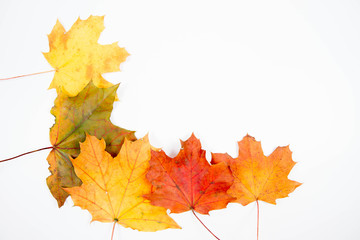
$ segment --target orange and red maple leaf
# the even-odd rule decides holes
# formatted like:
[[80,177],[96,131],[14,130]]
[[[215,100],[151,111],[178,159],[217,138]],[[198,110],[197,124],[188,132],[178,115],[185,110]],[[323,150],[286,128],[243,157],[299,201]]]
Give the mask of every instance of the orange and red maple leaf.
[[179,213],[191,210],[204,214],[208,214],[208,212],[212,210],[225,208],[230,201],[234,199],[226,193],[233,182],[233,177],[227,165],[223,163],[212,165],[205,159],[205,152],[201,147],[200,141],[193,135],[187,140],[182,143],[182,148],[179,153],[175,158],[168,157],[162,150],[158,151],[152,150],[152,156],[150,162],[150,168],[147,174],[147,177],[154,187],[154,192],[150,194],[145,195],[145,198],[149,199],[153,205],[166,207],[174,213]]

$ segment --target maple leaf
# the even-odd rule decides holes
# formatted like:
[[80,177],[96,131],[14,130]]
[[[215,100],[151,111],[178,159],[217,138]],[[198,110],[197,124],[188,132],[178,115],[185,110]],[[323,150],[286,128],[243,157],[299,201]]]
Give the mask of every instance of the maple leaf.
[[200,141],[192,134],[190,138],[184,142],[181,142],[182,148],[179,153],[175,158],[168,157],[162,150],[158,151],[152,151],[152,156],[150,162],[150,168],[147,174],[147,178],[155,188],[153,192],[144,196],[146,198],[150,200],[153,205],[166,207],[172,211],[170,212],[179,213],[190,210],[194,210],[200,213],[205,214],[212,210],[225,208],[233,198],[226,193],[233,182],[232,174],[226,164],[222,163],[211,166],[205,157],[205,151],[201,149]]
[[239,156],[234,159],[227,154],[212,154],[212,163],[226,162],[229,165],[234,176],[234,183],[227,192],[236,198],[235,202],[241,203],[244,206],[254,201],[261,200],[272,204],[276,204],[276,199],[287,197],[289,193],[293,192],[301,184],[295,181],[286,178],[295,164],[295,163],[292,159],[292,153],[288,146],[276,148],[272,154],[267,157],[264,155],[261,147],[261,143],[257,141],[252,137],[248,135],[238,142],[239,150]]
[[58,202],[59,207],[63,205],[68,195],[61,187],[66,187],[79,186],[81,182],[74,172],[69,156],[73,157],[77,157],[80,151],[79,142],[85,141],[86,133],[94,135],[99,138],[104,138],[107,144],[106,150],[115,157],[117,155],[125,138],[132,140],[136,139],[133,132],[113,125],[110,121],[110,117],[116,92],[118,85],[107,88],[98,88],[90,82],[76,97],[70,97],[60,92],[51,111],[55,118],[55,123],[50,130],[50,140],[53,148],[47,159],[50,165],[49,169],[51,174],[47,179],[47,183],[52,194]]
[[102,88],[109,87],[113,85],[104,79],[101,75],[103,73],[119,71],[119,67],[120,63],[124,62],[129,55],[125,49],[120,47],[115,43],[107,45],[101,45],[97,42],[101,33],[104,29],[104,16],[91,16],[85,20],[78,19],[67,33],[61,23],[57,21],[52,31],[48,36],[49,42],[49,52],[43,54],[52,67],[56,70],[54,77],[49,88],[56,88],[58,92],[61,91],[70,96],[75,96],[86,87],[88,83],[92,80],[97,87]]
[[155,231],[170,228],[180,228],[173,219],[168,216],[165,208],[155,206],[151,205],[149,201],[142,197],[143,195],[151,192],[152,185],[147,181],[145,174],[148,168],[151,155],[150,150],[151,147],[147,137],[133,142],[126,140],[120,151],[119,155],[114,158],[105,151],[105,140],[99,140],[93,136],[87,135],[85,142],[81,143],[81,153],[77,158],[72,160],[77,176],[82,180],[83,184],[79,187],[66,188],[65,190],[71,195],[75,205],[80,207],[89,211],[93,217],[92,221],[111,222],[117,222],[123,226],[142,231]]

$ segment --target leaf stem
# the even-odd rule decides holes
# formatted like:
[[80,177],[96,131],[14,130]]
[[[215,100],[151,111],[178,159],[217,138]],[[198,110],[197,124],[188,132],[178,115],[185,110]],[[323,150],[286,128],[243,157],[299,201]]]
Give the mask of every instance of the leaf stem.
[[18,155],[17,156],[2,160],[0,160],[0,164],[2,162],[4,162],[15,159],[16,158],[29,154],[40,151],[48,149],[52,149],[54,147],[52,146],[50,147],[48,147],[42,148],[28,152]]
[[56,71],[56,69],[51,70],[45,71],[34,73],[28,74],[16,76],[7,78],[4,78],[0,79],[1,80],[8,80],[18,78],[25,77],[29,76],[42,74]]
[[112,230],[111,240],[113,240],[114,232],[117,221],[114,221],[113,227]]
[[206,227],[206,226],[199,218],[195,213],[193,209],[192,212],[194,215],[203,226],[217,239],[220,240],[210,229]]
[[259,204],[258,200],[256,200],[257,206],[257,240],[259,240]]

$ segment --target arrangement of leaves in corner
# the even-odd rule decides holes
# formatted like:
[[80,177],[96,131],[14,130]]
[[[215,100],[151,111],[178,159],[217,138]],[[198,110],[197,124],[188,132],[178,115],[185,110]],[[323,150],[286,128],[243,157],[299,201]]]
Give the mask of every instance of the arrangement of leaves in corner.
[[47,158],[51,174],[47,179],[47,184],[60,208],[70,194],[74,204],[89,211],[93,217],[93,221],[113,222],[112,240],[116,223],[141,231],[155,231],[170,228],[181,228],[166,212],[168,208],[173,213],[191,211],[200,222],[215,238],[219,239],[200,219],[196,213],[207,214],[213,210],[226,208],[229,202],[237,202],[243,205],[256,201],[258,211],[257,236],[259,240],[259,200],[274,204],[278,198],[286,197],[302,184],[286,178],[294,165],[289,147],[278,147],[268,158],[263,154],[260,142],[247,135],[239,144],[239,156],[235,159],[227,154],[213,153],[211,164],[207,161],[199,140],[192,134],[188,140],[181,142],[182,147],[178,155],[173,158],[168,157],[164,151],[152,148],[147,137],[137,140],[133,132],[114,125],[110,120],[113,104],[117,97],[116,92],[119,85],[114,85],[102,78],[101,73],[119,71],[120,63],[125,61],[129,54],[117,44],[101,45],[97,42],[104,27],[104,17],[92,16],[85,20],[78,19],[67,33],[58,20],[48,37],[50,50],[44,56],[54,69],[40,73],[55,72],[50,88],[55,88],[58,94],[51,112],[56,121],[50,130],[51,147],[42,148],[0,161],[4,162],[31,153],[47,149],[52,149]]
[[[43,55],[56,70],[50,88],[56,88],[58,94],[51,112],[55,119],[55,123],[50,130],[50,141],[52,146],[29,152],[18,156],[46,149],[52,149],[47,159],[51,174],[47,179],[47,184],[59,207],[63,205],[68,195],[61,187],[81,186],[81,181],[76,175],[69,157],[76,157],[79,153],[79,142],[85,141],[85,133],[91,134],[104,139],[108,145],[107,151],[116,157],[125,138],[135,140],[134,132],[113,125],[110,121],[110,117],[118,85],[114,86],[102,77],[100,73],[119,71],[119,66],[129,55],[125,49],[118,47],[116,43],[108,45],[101,45],[97,43],[99,37],[104,28],[104,17],[92,16],[85,20],[78,19],[67,33],[58,20],[48,37],[50,51]],[[3,161],[11,160],[12,158]]]

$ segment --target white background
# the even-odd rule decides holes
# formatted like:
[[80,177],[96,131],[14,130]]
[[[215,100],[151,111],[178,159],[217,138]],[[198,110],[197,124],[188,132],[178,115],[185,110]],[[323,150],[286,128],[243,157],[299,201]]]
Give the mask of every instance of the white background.
[[[260,240],[360,239],[359,221],[360,217],[359,191],[360,103],[360,46],[360,2],[355,0],[263,1],[206,1],[186,0],[100,1],[0,0],[0,78],[43,71],[52,69],[40,52],[48,52],[47,36],[58,18],[68,30],[79,16],[84,20],[90,15],[105,15],[105,28],[99,42],[105,44],[118,41],[132,55],[121,66],[121,72],[104,74],[105,78],[115,83],[122,82],[118,92],[120,101],[115,104],[112,120],[115,124],[136,131],[136,137],[142,137],[148,132],[153,146],[163,148],[171,156],[176,156],[180,146],[179,139],[185,140],[194,132],[207,152],[226,152],[237,157],[237,142],[248,133],[261,141],[266,156],[278,146],[290,145],[296,165],[288,178],[304,183],[289,196],[277,201],[277,206],[261,202]],[[70,198],[60,210],[48,190],[45,179],[49,175],[47,159],[48,150],[0,164],[0,239],[52,240],[75,239],[110,239],[112,224],[90,223],[91,217],[88,212],[74,206]],[[0,82],[0,160],[49,145],[49,129],[55,120],[49,112],[56,96],[55,90],[47,90],[54,73]],[[256,203],[244,207],[238,204],[230,204],[227,209],[212,211],[209,216],[199,216],[222,240],[256,240]],[[184,229],[168,230],[152,233],[144,233],[117,226],[115,239],[122,240],[151,239],[214,239],[190,213],[170,214]]]

